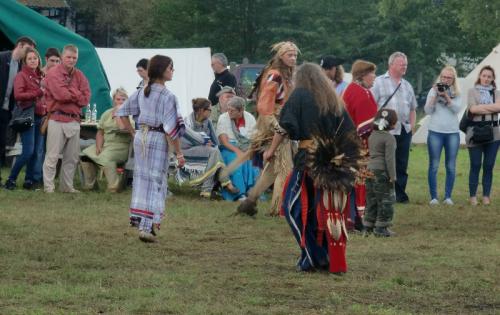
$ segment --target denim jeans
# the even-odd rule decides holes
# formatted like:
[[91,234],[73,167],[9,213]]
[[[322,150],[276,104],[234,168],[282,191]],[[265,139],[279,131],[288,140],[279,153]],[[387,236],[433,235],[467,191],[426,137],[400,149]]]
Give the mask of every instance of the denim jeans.
[[500,141],[495,141],[493,142],[468,148],[469,152],[470,162],[469,185],[470,196],[472,197],[476,196],[478,186],[479,174],[481,167],[483,167],[482,182],[483,192],[483,196],[488,197],[490,196],[491,188],[492,184],[493,170],[495,163]]
[[441,153],[444,147],[445,155],[445,167],[446,171],[445,192],[444,199],[451,198],[453,188],[455,179],[456,162],[460,141],[459,133],[443,133],[431,131],[429,130],[427,142],[429,158],[428,181],[431,199],[438,199],[437,188],[437,174],[440,162]]
[[395,135],[397,145],[396,152],[396,180],[395,184],[396,200],[400,202],[408,201],[410,199],[406,193],[406,188],[407,184],[408,176],[407,170],[408,166],[409,155],[412,137],[412,132],[407,132],[403,126],[400,135]]
[[23,166],[26,166],[26,170],[25,181],[38,182],[42,182],[43,178],[42,173],[42,169],[44,157],[45,145],[45,136],[40,133],[40,126],[43,118],[39,116],[35,116],[35,124],[29,129],[21,133],[22,151],[21,155],[17,157],[15,163],[12,168],[9,176],[9,180],[16,181],[17,177]]

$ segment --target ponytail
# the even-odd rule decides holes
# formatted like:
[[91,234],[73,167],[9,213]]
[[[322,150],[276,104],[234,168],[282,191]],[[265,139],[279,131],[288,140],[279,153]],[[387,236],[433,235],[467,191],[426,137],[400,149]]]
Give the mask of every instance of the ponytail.
[[151,90],[151,89],[150,80],[144,89],[144,93],[145,97],[149,97]]

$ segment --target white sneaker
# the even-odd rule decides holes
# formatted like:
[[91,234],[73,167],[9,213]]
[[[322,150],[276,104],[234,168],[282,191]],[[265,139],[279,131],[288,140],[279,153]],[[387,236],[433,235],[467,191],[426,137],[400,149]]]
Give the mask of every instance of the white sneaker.
[[431,206],[439,205],[439,201],[436,199],[432,199],[429,203],[430,207]]
[[454,202],[450,199],[452,198],[448,198],[444,200],[443,203],[443,204],[451,206],[452,205],[454,205]]

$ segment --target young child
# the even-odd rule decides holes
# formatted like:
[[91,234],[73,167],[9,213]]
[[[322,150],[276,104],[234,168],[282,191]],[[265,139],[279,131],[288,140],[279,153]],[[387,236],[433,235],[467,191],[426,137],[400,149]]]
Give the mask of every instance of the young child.
[[369,154],[370,158],[368,168],[375,175],[367,179],[366,184],[367,195],[366,200],[366,211],[362,221],[365,228],[365,235],[369,235],[372,231],[375,236],[386,237],[394,236],[396,234],[387,228],[392,225],[392,221],[394,212],[393,205],[395,199],[394,182],[396,178],[395,156],[396,142],[395,137],[388,132],[393,129],[397,121],[397,115],[395,111],[391,109],[382,109],[376,115],[374,119],[374,129],[368,140]]

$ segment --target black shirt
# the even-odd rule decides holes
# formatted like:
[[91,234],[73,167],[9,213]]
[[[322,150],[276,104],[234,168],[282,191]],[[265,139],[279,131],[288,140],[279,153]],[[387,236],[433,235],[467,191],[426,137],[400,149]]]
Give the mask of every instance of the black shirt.
[[226,69],[226,70],[218,74],[216,72],[215,77],[215,78],[210,88],[208,99],[211,101],[212,105],[214,105],[218,103],[218,98],[216,95],[221,89],[221,88],[225,86],[229,86],[235,88],[236,86],[236,80],[235,76]]
[[[344,109],[343,115],[339,117],[332,113],[321,115],[318,107],[311,92],[302,88],[297,88],[292,93],[283,108],[280,115],[280,126],[288,132],[288,137],[292,140],[308,140],[312,139],[312,133],[317,134],[321,131],[321,138],[332,138],[338,130],[338,134],[342,135],[346,132],[351,131],[355,129],[351,119]],[[297,170],[303,170],[306,162],[306,150],[301,148],[294,157],[294,168]],[[342,121],[342,126],[338,127]]]

